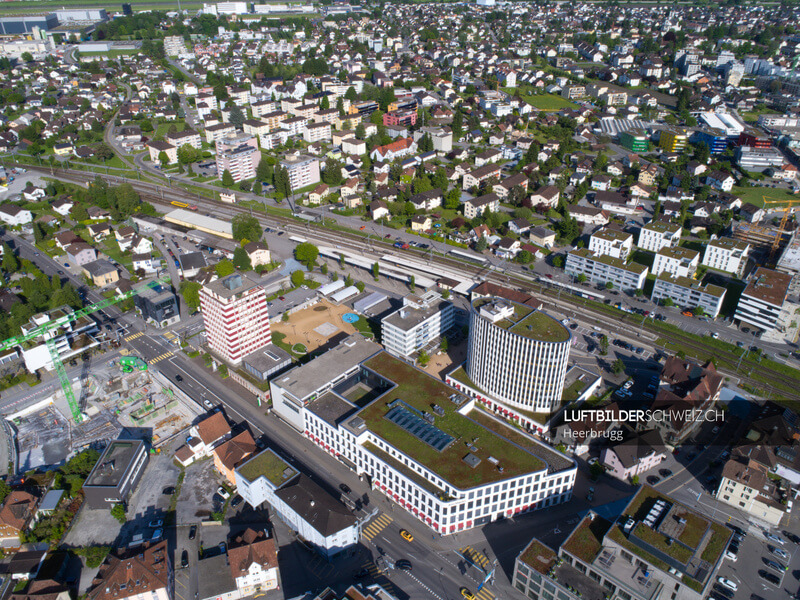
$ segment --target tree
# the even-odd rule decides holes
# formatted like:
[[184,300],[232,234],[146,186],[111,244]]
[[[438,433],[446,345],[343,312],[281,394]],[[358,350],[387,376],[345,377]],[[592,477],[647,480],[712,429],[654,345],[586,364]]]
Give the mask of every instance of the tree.
[[617,358],[612,365],[612,372],[617,375],[621,373],[625,370],[625,365],[623,361],[619,358]]
[[360,140],[364,140],[366,137],[366,131],[365,127],[363,123],[359,123],[356,128],[354,133],[355,133],[356,138]]
[[442,295],[443,299],[448,300],[451,296],[451,291],[448,289],[446,289],[442,291]]
[[363,292],[365,288],[365,286],[364,282],[360,281],[359,281],[355,283],[355,286],[359,292]]
[[308,270],[311,270],[316,263],[316,261],[319,255],[319,249],[314,245],[307,242],[298,244],[295,248],[294,253],[295,260],[306,266]]
[[533,255],[530,251],[524,250],[519,252],[516,257],[516,261],[522,264],[526,264],[530,263],[533,259]]
[[691,311],[694,316],[701,316],[705,315],[705,312],[702,306],[697,306],[691,309]]
[[460,205],[461,191],[457,186],[447,192],[444,199],[444,205],[445,209],[452,210],[456,210]]
[[559,255],[552,258],[553,266],[557,268],[562,268],[564,265],[564,257]]
[[177,153],[178,161],[182,164],[186,165],[190,164],[194,162],[198,159],[198,151],[194,147],[189,144],[183,144],[178,148]]
[[483,252],[487,249],[488,245],[488,243],[485,237],[481,236],[477,241],[475,245],[475,250],[478,252]]
[[447,352],[449,348],[449,342],[447,337],[442,337],[442,338],[440,342],[440,350],[443,352]]
[[285,167],[280,167],[275,171],[274,178],[274,183],[277,193],[284,197],[288,198],[292,194],[290,177],[288,171]]
[[256,179],[260,180],[267,184],[273,183],[274,171],[272,166],[267,160],[261,159],[256,169]]
[[33,57],[31,53],[29,52],[23,52],[20,56],[21,60],[26,63],[31,62],[33,61]]
[[672,307],[675,305],[674,302],[671,298],[667,297],[662,300],[662,304],[666,307]]
[[633,475],[631,478],[631,484],[634,485],[639,485],[639,476],[637,475]]
[[291,273],[290,279],[293,286],[295,287],[299,287],[303,285],[305,281],[305,277],[304,273],[301,269],[297,269]]
[[411,275],[409,281],[409,287],[411,291],[411,292],[415,292],[415,276],[413,275]]
[[596,480],[606,471],[599,461],[590,465],[590,474],[593,480],[597,481]]
[[606,290],[610,290],[614,288],[614,286],[612,282],[611,281],[607,281],[605,285]]
[[126,523],[127,520],[125,508],[123,504],[117,503],[111,509],[111,515],[122,524]]
[[420,350],[417,360],[420,365],[420,366],[424,367],[429,363],[431,358],[425,350]]
[[231,221],[233,239],[240,242],[244,239],[251,241],[258,241],[261,239],[262,231],[260,223],[256,218],[245,213],[241,213],[234,216]]
[[577,280],[580,283],[585,283],[587,280],[587,276],[584,274],[582,273],[578,275]]
[[3,250],[2,269],[7,273],[13,273],[19,270],[20,266],[19,261],[8,245],[7,243],[3,243]]
[[169,158],[166,152],[164,151],[160,151],[158,155],[158,159],[162,168],[166,168],[168,166],[169,162]]
[[376,282],[379,281],[379,273],[380,275],[379,268],[379,264],[380,263],[376,262],[372,264],[372,271],[373,277]]
[[320,109],[323,110],[329,110],[330,108],[330,103],[329,98],[326,94],[326,96],[323,96],[320,102]]
[[222,175],[221,182],[223,186],[228,187],[232,187],[235,183],[232,175],[229,169],[225,169]]
[[260,181],[257,180],[253,183],[252,188],[252,192],[256,195],[261,195],[263,190],[262,189],[262,185]]
[[196,311],[200,304],[199,296],[199,292],[202,286],[201,283],[183,280],[180,285],[180,292],[190,311],[191,312]]
[[243,271],[248,271],[252,269],[252,264],[249,256],[242,246],[235,248],[233,256],[233,264],[238,270]]
[[215,270],[217,275],[220,279],[232,274],[237,270],[231,260],[226,259],[219,262],[215,265]]
[[601,355],[607,355],[609,345],[608,338],[604,333],[599,340],[599,347]]
[[234,104],[230,109],[229,120],[235,127],[240,128],[243,124],[245,120],[245,116],[242,110],[238,105]]

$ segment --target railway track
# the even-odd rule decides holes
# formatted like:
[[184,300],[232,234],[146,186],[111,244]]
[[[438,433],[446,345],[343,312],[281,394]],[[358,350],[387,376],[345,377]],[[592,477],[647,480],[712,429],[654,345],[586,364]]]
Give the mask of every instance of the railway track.
[[[354,250],[363,251],[368,248],[389,252],[393,252],[393,246],[382,239],[365,237],[355,232],[336,231],[337,239],[331,242],[330,232],[318,223],[304,222],[297,218],[271,213],[263,214],[242,206],[215,201],[176,187],[167,188],[151,183],[132,180],[112,175],[108,180],[131,183],[145,201],[169,207],[172,200],[183,201],[198,206],[198,212],[219,218],[243,213],[252,214],[270,226],[279,227],[294,234],[315,237]],[[558,302],[572,305],[573,316],[583,318],[590,317],[609,327],[627,326],[631,330],[641,330],[674,343],[694,350],[699,357],[718,358],[736,365],[741,357],[733,352],[706,345],[689,335],[660,330],[649,324],[641,325],[627,314],[615,317],[570,294],[564,294]],[[403,250],[403,255],[433,262],[468,274],[473,278],[517,289],[527,293],[536,293],[546,299],[547,304],[563,312],[563,307],[558,306],[555,300],[556,292],[552,289],[516,273],[506,272],[501,273],[491,268],[471,264],[445,256],[415,249]],[[800,401],[800,387],[797,379],[779,371],[744,361],[743,366],[751,372],[754,367],[760,370],[761,379],[734,373],[727,374],[751,386],[793,401]],[[95,178],[96,174],[58,170],[59,179],[76,183],[84,183]],[[49,175],[49,168],[26,167]],[[765,383],[764,379],[772,381],[776,384]]]

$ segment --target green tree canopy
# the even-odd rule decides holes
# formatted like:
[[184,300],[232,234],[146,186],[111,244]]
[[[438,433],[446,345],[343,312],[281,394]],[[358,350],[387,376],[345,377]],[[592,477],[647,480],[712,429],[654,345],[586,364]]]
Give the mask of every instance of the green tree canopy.
[[241,271],[247,271],[252,269],[252,264],[249,256],[245,250],[241,247],[235,248],[232,261],[234,266]]
[[262,234],[262,229],[258,220],[254,217],[245,213],[241,213],[234,216],[231,221],[233,238],[237,241],[245,239],[252,241],[260,241]]
[[219,278],[223,278],[234,273],[236,269],[232,261],[227,259],[218,262],[215,266],[215,270]]
[[297,245],[294,251],[294,256],[296,260],[307,267],[310,270],[314,266],[319,255],[319,250],[315,245],[305,242]]

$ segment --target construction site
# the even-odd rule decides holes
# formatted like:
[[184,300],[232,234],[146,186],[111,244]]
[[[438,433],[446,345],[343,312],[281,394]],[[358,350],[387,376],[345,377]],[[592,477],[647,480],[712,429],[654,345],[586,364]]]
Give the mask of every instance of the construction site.
[[71,407],[62,389],[32,406],[7,417],[15,432],[17,444],[17,472],[59,465],[75,453],[87,447],[101,448],[124,432],[129,437],[148,440],[154,452],[158,452],[163,445],[186,429],[200,412],[200,408],[193,402],[178,398],[168,382],[158,380],[160,376],[145,369],[124,372],[125,366],[113,361],[95,369],[81,384],[79,390],[74,386],[75,396],[80,398],[83,418],[77,424],[71,417]]

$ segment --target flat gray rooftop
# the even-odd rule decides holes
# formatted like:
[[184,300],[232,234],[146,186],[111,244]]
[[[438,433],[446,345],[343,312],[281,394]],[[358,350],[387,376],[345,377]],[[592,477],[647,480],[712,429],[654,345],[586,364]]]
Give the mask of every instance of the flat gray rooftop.
[[229,298],[235,295],[243,293],[259,285],[260,282],[247,273],[237,273],[218,279],[205,286],[215,295],[223,298]]
[[337,378],[339,376],[381,350],[380,346],[366,339],[359,334],[353,334],[342,341],[339,345],[304,365],[294,368],[281,377],[274,379],[273,383],[287,391],[297,399],[302,400]]
[[409,331],[437,313],[444,311],[450,302],[443,300],[420,308],[406,306],[401,308],[383,319],[382,323],[386,323],[403,331]]
[[118,440],[111,443],[106,449],[101,456],[83,486],[116,487],[120,482],[130,467],[143,443],[139,440]]
[[334,392],[327,392],[308,404],[308,409],[334,427],[342,419],[356,411],[357,407]]

